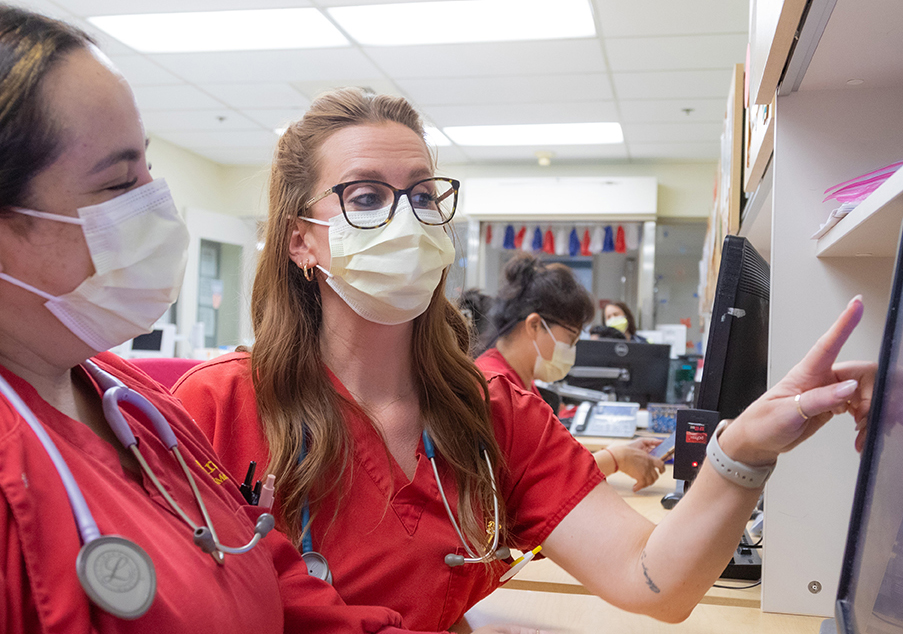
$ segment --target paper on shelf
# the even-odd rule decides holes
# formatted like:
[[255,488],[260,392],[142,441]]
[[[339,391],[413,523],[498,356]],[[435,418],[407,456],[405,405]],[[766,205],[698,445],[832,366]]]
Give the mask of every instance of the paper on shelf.
[[857,203],[843,203],[841,206],[833,210],[830,214],[826,222],[822,223],[819,229],[810,238],[814,240],[817,240],[824,236],[835,225],[859,204]]

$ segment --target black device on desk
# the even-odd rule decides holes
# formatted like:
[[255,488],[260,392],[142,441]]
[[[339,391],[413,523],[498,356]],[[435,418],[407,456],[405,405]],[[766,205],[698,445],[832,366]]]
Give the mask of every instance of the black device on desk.
[[670,345],[630,342],[619,340],[578,340],[576,347],[576,358],[575,363],[565,380],[568,385],[613,394],[618,401],[636,402],[643,408],[650,402],[665,402],[667,397],[668,379],[670,364]]
[[861,457],[835,607],[836,630],[842,634],[887,634],[903,632],[903,476],[903,352],[901,346],[903,337],[903,247],[898,252],[891,297],[873,393],[865,443]]
[[[705,456],[706,445],[719,420],[737,417],[742,411],[767,390],[770,268],[746,238],[728,235],[724,241],[701,379],[696,394],[695,409],[678,410],[674,473],[685,489],[694,478]],[[730,565],[722,576],[727,578],[758,579],[761,575],[761,561],[758,555],[741,542]],[[673,507],[683,494],[681,490],[663,497],[662,504],[668,508]]]

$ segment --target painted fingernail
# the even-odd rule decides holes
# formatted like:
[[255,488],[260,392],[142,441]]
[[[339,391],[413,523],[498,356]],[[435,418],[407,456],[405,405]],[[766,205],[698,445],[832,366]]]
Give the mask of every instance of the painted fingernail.
[[837,398],[844,398],[851,395],[858,387],[858,381],[854,380],[849,380],[840,384],[834,388],[834,396]]
[[854,302],[859,301],[861,304],[863,301],[863,296],[860,294],[858,294],[852,298],[848,304],[849,305],[853,304]]

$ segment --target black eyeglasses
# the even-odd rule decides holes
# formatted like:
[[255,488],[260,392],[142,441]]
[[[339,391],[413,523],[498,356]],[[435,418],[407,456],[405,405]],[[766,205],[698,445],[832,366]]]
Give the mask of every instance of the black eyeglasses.
[[351,226],[361,229],[374,229],[388,224],[394,216],[399,201],[402,196],[407,196],[413,209],[415,217],[423,224],[435,226],[446,224],[453,218],[457,205],[460,182],[454,179],[435,177],[419,181],[407,189],[399,189],[381,181],[369,180],[359,180],[338,184],[309,200],[304,207],[308,207],[332,194],[336,194],[339,198],[342,211],[345,218]]

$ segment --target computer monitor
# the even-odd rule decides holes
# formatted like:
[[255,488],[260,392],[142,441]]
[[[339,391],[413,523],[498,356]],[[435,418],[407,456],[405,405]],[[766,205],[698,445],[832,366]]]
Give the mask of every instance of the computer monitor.
[[695,405],[697,409],[718,411],[721,418],[735,418],[750,404],[767,390],[768,335],[769,319],[770,267],[746,239],[738,236],[727,236],[724,241],[701,379]]
[[120,355],[126,358],[169,358],[175,356],[176,325],[171,324],[156,325],[150,333],[140,335],[125,344]]
[[835,608],[837,631],[843,634],[886,634],[903,632],[903,476],[903,352],[901,346],[903,329],[903,246],[898,252],[896,269],[872,399],[867,434],[861,458]]
[[576,348],[576,362],[566,379],[568,385],[604,392],[614,392],[618,401],[638,402],[643,408],[650,402],[665,402],[667,395],[671,345],[630,342],[622,340],[578,340]]

